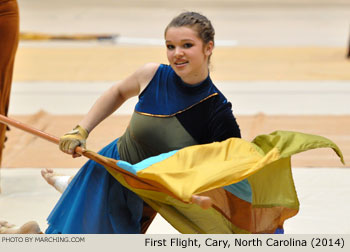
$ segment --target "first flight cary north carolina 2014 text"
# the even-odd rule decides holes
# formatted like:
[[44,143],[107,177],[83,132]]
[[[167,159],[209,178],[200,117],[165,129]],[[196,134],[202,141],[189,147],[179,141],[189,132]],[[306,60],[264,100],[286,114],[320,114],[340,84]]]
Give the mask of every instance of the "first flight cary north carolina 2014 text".
[[335,238],[319,237],[310,237],[307,239],[299,239],[291,237],[281,237],[277,238],[268,237],[264,237],[264,239],[255,238],[247,239],[239,238],[225,239],[203,238],[205,239],[187,238],[173,238],[168,239],[162,238],[164,239],[145,238],[144,243],[145,247],[180,247],[184,248],[191,247],[195,247],[200,248],[201,246],[208,247],[226,248],[230,248],[231,245],[235,247],[303,247],[307,247],[309,246],[313,248],[318,247],[338,247],[343,248],[345,244],[344,238],[339,237]]

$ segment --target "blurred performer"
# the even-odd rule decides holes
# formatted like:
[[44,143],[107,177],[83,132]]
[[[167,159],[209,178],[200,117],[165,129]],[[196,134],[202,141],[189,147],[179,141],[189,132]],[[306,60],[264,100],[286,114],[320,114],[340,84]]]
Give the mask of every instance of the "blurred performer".
[[[0,0],[0,114],[7,115],[9,104],[9,99],[10,95],[13,71],[15,56],[18,45],[19,37],[19,14],[18,5],[16,0]],[[7,126],[3,124],[0,124],[0,166],[2,159],[2,153],[4,145],[5,137]]]
[[[9,100],[11,88],[14,62],[19,40],[19,15],[18,4],[16,0],[0,0],[0,114],[7,115],[9,104]],[[5,229],[7,233],[41,233],[36,222],[29,222],[18,228],[13,225],[3,221],[0,221],[0,235]],[[1,168],[2,152],[4,147],[5,137],[7,126],[0,123],[0,166]]]
[[8,221],[1,221],[0,219],[0,234],[42,234],[42,232],[37,222],[33,221],[30,221],[19,227],[16,226],[7,222]]

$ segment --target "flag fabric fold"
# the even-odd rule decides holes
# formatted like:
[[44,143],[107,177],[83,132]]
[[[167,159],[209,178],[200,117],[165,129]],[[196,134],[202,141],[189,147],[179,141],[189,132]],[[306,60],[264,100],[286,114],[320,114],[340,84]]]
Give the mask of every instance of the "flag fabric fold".
[[[104,157],[88,150],[89,154],[103,163],[105,168],[124,186],[136,193],[149,205],[160,214],[175,228],[182,233],[274,233],[282,229],[285,220],[297,214],[299,207],[299,203],[292,175],[291,164],[291,156],[297,153],[317,148],[332,148],[344,164],[344,159],[338,146],[330,140],[320,136],[288,131],[277,131],[271,134],[258,136],[251,142],[236,138],[231,138],[221,142],[192,146],[149,158],[133,165],[124,161],[119,161]],[[205,210],[195,204],[191,204],[191,196],[195,194],[212,197],[213,206]]]

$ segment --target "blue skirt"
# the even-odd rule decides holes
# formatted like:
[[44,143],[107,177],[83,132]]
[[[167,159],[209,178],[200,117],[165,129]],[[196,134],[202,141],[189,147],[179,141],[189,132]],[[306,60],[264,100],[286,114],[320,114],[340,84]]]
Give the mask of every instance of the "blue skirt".
[[[67,188],[50,214],[47,220],[49,225],[45,233],[50,234],[104,234],[141,233],[141,220],[143,209],[143,201],[137,195],[121,185],[115,178],[111,176],[103,166],[90,159],[79,171],[75,176]],[[99,153],[104,156],[120,160],[117,145],[118,138],[102,149]]]

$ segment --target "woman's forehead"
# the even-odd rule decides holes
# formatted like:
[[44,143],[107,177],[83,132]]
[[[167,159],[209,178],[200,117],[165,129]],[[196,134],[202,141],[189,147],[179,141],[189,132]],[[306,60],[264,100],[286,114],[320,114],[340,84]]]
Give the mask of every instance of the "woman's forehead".
[[166,40],[195,40],[199,39],[198,33],[193,27],[183,26],[181,27],[169,27],[165,35]]

